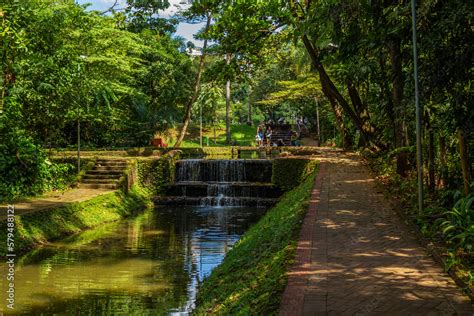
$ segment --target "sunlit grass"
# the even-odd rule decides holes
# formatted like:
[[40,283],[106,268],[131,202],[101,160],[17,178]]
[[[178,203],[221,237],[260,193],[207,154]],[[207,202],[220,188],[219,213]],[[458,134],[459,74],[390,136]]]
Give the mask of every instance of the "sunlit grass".
[[[231,125],[231,138],[233,143],[239,146],[255,146],[255,140],[256,128],[245,124],[239,125]],[[203,146],[229,146],[226,142],[226,136],[225,125],[220,125],[215,127],[215,135],[213,126],[205,126],[203,129]],[[195,148],[200,146],[199,128],[193,125],[189,130],[188,134],[183,141],[181,147]],[[167,138],[166,141],[170,147],[177,141],[175,139]]]
[[[105,223],[115,221],[129,215],[138,210],[142,210],[150,203],[146,193],[141,189],[134,186],[130,193],[126,195],[120,191],[104,194],[83,202],[76,202],[69,205],[56,208],[43,210],[16,217],[16,223],[15,250],[19,252],[32,248],[37,245],[69,235],[76,233],[88,228],[96,227]],[[0,236],[6,241],[6,221],[0,227]],[[0,245],[0,256],[6,255],[6,242]]]

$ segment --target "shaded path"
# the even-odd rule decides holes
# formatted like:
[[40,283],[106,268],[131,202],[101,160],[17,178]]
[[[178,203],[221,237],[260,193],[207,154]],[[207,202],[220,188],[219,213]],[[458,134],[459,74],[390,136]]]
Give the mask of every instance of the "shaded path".
[[[17,203],[14,204],[15,210],[15,215],[21,215],[46,209],[50,209],[67,205],[76,202],[81,202],[106,193],[112,192],[115,190],[105,189],[96,189],[74,188],[61,193],[51,193],[46,196],[38,198],[34,198],[28,201]],[[0,205],[0,220],[6,219],[6,213],[7,205]]]
[[470,301],[434,261],[430,258],[408,230],[399,220],[375,185],[375,180],[358,156],[325,151],[321,160],[323,166],[314,187],[310,206],[302,230],[295,264],[290,272],[288,284],[283,297],[280,314],[285,315],[366,315],[370,314],[379,315],[474,315],[474,309]]

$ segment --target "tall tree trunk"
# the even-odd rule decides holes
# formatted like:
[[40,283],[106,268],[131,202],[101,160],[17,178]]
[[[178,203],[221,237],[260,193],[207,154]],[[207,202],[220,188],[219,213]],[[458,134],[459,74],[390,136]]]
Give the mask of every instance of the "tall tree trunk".
[[428,128],[428,142],[429,146],[428,151],[428,177],[429,175],[428,188],[430,193],[434,193],[435,187],[435,155],[434,140],[434,136],[433,129],[430,125]]
[[375,130],[374,126],[370,125],[370,122],[364,122],[356,113],[342,95],[330,78],[321,62],[315,49],[306,35],[302,35],[302,39],[314,67],[318,72],[323,92],[334,108],[337,103],[344,111],[352,122],[360,132],[363,138],[377,147],[384,147],[377,140],[375,136]]
[[440,174],[441,186],[446,187],[448,183],[447,174],[447,160],[446,156],[447,152],[446,145],[446,139],[444,136],[440,136],[439,140],[440,150]]
[[394,107],[392,98],[392,94],[388,84],[390,80],[388,78],[386,69],[385,65],[386,59],[384,55],[379,58],[379,62],[381,77],[379,81],[379,86],[383,96],[386,100],[386,105],[385,110],[389,119],[389,123],[393,132],[393,139],[397,138],[396,137],[396,131],[395,120]]
[[[395,129],[394,133],[396,148],[405,147],[404,138],[405,140],[403,127],[405,125],[403,121],[404,117],[403,98],[404,82],[402,67],[402,59],[400,39],[394,39],[389,42],[388,47],[391,61],[392,71],[392,96],[394,111],[393,109],[394,119],[394,125]],[[397,169],[397,173],[403,177],[405,177],[408,169],[408,158],[407,153],[402,151],[398,153],[396,159]]]
[[[231,143],[230,120],[230,107],[231,87],[231,82],[229,78],[226,83],[226,143],[229,144]],[[231,54],[227,52],[226,57],[226,65],[230,65],[231,59]]]
[[[347,85],[348,92],[354,109],[357,115],[361,120],[364,126],[369,123],[369,119],[368,110],[366,104],[363,103],[361,99],[357,89],[352,80],[348,80]],[[366,142],[365,135],[359,131],[360,139],[361,140],[360,144],[364,146],[365,146]]]
[[[183,125],[181,129],[177,140],[173,147],[180,147],[181,144],[185,136],[191,117],[192,106],[196,101],[198,97],[200,89],[200,83],[204,67],[207,50],[207,39],[205,39],[203,45],[202,53],[200,57],[200,61],[198,70],[195,81],[194,88],[192,95],[186,106],[185,117],[184,115]],[[207,33],[209,29],[211,21],[211,15],[209,12],[207,15],[207,19],[205,28],[204,33]]]
[[252,111],[251,94],[251,87],[249,84],[248,101],[248,117],[247,122],[249,126],[253,126]]
[[470,193],[470,182],[471,182],[469,166],[469,158],[466,144],[466,140],[464,132],[461,128],[458,128],[457,135],[458,133],[459,146],[460,152],[461,166],[462,170],[463,182],[464,194],[467,195]]
[[337,127],[340,133],[343,147],[345,149],[349,149],[349,147],[353,145],[352,144],[351,140],[349,137],[349,133],[344,123],[343,112],[341,107],[336,103],[334,103],[330,102],[331,105],[336,119]]
[[321,142],[320,127],[319,108],[319,106],[318,100],[315,96],[316,110],[316,119],[317,135],[317,139],[318,145],[319,147]]
[[[377,132],[374,126],[368,121],[364,122],[355,112],[339,91],[327,73],[322,63],[319,55],[319,51],[317,51],[309,39],[306,32],[305,32],[300,36],[311,60],[313,66],[318,72],[323,92],[329,100],[334,108],[336,102],[340,105],[348,117],[359,131],[361,136],[366,142],[371,144],[378,149],[387,147],[377,139]],[[306,10],[303,10],[303,17],[298,13],[302,6],[300,2],[294,0],[290,0],[291,13],[295,19],[302,23],[305,23],[305,19],[304,14],[310,11],[313,1],[306,1]]]

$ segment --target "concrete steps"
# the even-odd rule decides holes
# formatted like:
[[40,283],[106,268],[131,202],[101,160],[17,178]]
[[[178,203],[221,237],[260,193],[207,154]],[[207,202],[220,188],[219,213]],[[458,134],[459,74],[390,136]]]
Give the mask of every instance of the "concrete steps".
[[126,169],[128,164],[126,160],[110,159],[98,159],[93,169],[89,171],[84,175],[80,184],[79,185],[80,188],[101,189],[114,189],[118,188],[119,180],[123,174]]
[[99,173],[100,174],[88,174],[84,175],[82,179],[84,180],[97,179],[114,179],[118,180],[121,176],[121,174],[120,173],[116,173],[112,174],[104,173],[103,174]]
[[118,188],[118,184],[117,183],[113,184],[106,184],[88,183],[80,183],[78,186],[78,188],[87,189],[109,189],[114,190]]
[[291,145],[292,130],[288,131],[274,131],[272,134],[271,139],[271,143],[279,143],[277,142],[281,139],[283,141],[284,145],[288,146]]
[[174,205],[197,206],[241,206],[270,207],[274,205],[278,202],[278,198],[265,198],[243,197],[236,198],[230,197],[225,197],[221,198],[217,197],[208,197],[208,200],[204,200],[200,197],[176,196],[156,196],[152,198],[154,202],[159,205]]
[[123,173],[123,169],[109,170],[105,169],[107,170],[93,170],[89,171],[86,175],[120,175]]

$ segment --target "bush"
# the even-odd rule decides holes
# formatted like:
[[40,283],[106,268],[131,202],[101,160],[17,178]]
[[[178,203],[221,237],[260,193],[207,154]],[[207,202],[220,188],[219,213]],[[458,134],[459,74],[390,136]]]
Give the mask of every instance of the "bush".
[[0,134],[2,140],[0,144],[0,202],[9,201],[26,196],[33,196],[49,190],[58,189],[62,189],[68,186],[75,179],[70,175],[75,171],[75,167],[72,163],[66,162],[53,163],[48,160],[46,154],[41,146],[37,145],[21,126],[21,115],[18,113],[19,107],[15,102],[9,101],[5,109],[6,110],[0,117]]
[[474,240],[474,194],[469,195],[469,196],[459,199],[450,211],[444,213],[445,217],[436,221],[435,225],[442,234],[445,240],[453,251],[460,251],[465,252],[470,256],[472,256],[474,249],[473,250]]
[[175,169],[175,163],[180,157],[180,151],[175,150],[166,154],[159,158],[155,159],[139,160],[137,166],[139,185],[147,189],[151,194],[156,195],[164,194],[166,191],[166,185],[174,181]]
[[316,160],[305,158],[292,158],[279,158],[274,160],[273,164],[272,179],[272,183],[279,188],[284,191],[288,191],[295,187],[299,184],[309,175],[314,171],[318,164]]
[[27,136],[25,131],[15,127],[1,124],[0,128],[3,138],[2,143],[0,143],[0,201],[9,200],[26,195],[33,195],[42,192],[46,189],[45,179],[50,177],[49,170],[49,166],[46,160],[46,156],[42,149],[34,143],[31,137]]

